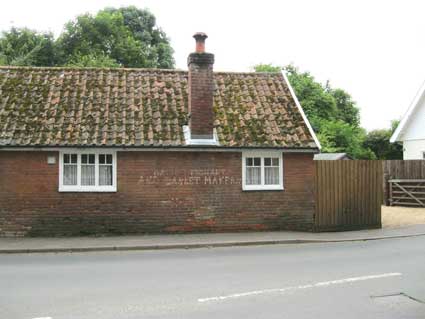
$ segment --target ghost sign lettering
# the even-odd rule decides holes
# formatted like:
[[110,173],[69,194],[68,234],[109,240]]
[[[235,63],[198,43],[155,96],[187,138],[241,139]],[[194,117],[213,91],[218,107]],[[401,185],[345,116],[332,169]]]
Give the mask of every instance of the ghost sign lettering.
[[138,182],[139,184],[150,185],[160,184],[169,186],[178,185],[237,185],[241,185],[241,178],[230,175],[228,170],[224,169],[192,169],[188,170],[184,169],[160,169],[158,170],[154,170],[150,175],[140,175]]

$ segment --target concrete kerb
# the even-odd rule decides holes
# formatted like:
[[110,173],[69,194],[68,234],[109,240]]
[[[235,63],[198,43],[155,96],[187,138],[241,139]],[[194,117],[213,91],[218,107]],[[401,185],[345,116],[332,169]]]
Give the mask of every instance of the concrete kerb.
[[88,247],[77,247],[55,248],[42,248],[4,249],[0,249],[0,254],[12,254],[35,253],[67,253],[90,252],[124,251],[136,251],[159,250],[186,249],[212,248],[229,247],[256,246],[275,245],[298,244],[309,244],[334,243],[368,241],[372,241],[390,239],[406,238],[411,237],[425,236],[425,233],[416,233],[418,234],[396,235],[392,236],[372,237],[341,239],[296,239],[274,240],[246,241],[222,242],[183,244],[168,244],[156,245],[110,246]]

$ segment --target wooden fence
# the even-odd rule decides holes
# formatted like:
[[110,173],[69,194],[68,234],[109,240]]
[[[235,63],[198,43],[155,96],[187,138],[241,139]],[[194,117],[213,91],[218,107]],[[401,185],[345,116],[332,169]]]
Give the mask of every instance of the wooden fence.
[[390,185],[389,180],[397,179],[400,180],[418,180],[425,179],[425,160],[387,160],[383,162],[384,177],[383,178],[383,185],[384,193],[383,204],[390,205]]
[[381,206],[383,194],[382,182],[383,178],[383,166],[381,161],[375,161],[356,160],[352,161],[315,161],[316,207],[314,231],[330,231],[369,228],[377,228],[381,227]]

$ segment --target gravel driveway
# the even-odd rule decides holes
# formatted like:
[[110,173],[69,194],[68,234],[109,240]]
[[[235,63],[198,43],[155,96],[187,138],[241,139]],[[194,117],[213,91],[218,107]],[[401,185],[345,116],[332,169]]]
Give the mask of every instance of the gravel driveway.
[[382,227],[396,227],[408,225],[421,224],[425,224],[425,208],[398,207],[394,206],[390,207],[391,206],[382,206]]

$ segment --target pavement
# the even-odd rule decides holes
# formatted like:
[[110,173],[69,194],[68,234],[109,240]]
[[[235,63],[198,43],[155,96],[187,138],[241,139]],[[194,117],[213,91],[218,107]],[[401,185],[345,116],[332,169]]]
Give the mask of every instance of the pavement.
[[23,253],[39,253],[80,252],[112,251],[145,250],[185,249],[209,247],[251,246],[258,245],[289,244],[318,243],[365,241],[420,236],[425,236],[425,224],[402,227],[340,232],[313,233],[289,231],[257,232],[191,234],[120,236],[98,237],[38,238],[0,238],[0,254]]
[[425,235],[405,238],[349,242],[262,246],[134,251],[112,251],[87,253],[23,254],[0,254],[0,319],[94,319],[138,319],[143,318],[160,319],[204,319],[227,318],[264,319],[301,318],[330,319],[334,318],[355,319],[425,319],[425,287],[424,283],[425,247]]

